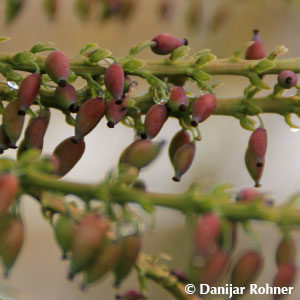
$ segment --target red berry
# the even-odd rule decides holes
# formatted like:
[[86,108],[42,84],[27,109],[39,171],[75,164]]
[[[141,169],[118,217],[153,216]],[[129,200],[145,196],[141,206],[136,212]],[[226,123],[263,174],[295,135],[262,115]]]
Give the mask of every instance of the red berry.
[[293,71],[287,70],[283,71],[278,75],[278,82],[281,87],[287,89],[289,89],[296,86],[298,81],[297,74],[296,75]]
[[4,174],[0,176],[0,216],[2,216],[7,213],[8,209],[15,199],[17,195],[19,188],[19,178],[12,174]]
[[215,96],[211,94],[206,94],[200,97],[194,102],[192,110],[192,117],[193,121],[191,123],[192,126],[197,126],[197,123],[200,123],[204,121],[213,113],[217,106],[217,101]]
[[256,190],[258,189],[250,188],[245,188],[240,191],[239,192],[236,197],[236,200],[240,202],[251,202],[255,200],[261,199],[262,197],[261,193]]
[[128,108],[123,102],[121,105],[117,105],[115,99],[111,99],[107,104],[106,117],[108,121],[107,126],[110,128],[114,128],[114,126],[122,120],[126,116],[128,109]]
[[182,39],[178,38],[171,34],[165,33],[163,33],[156,36],[151,40],[157,43],[153,46],[151,48],[153,52],[160,55],[164,55],[169,54],[179,47],[188,44],[188,42],[186,39]]
[[60,177],[61,177],[67,174],[76,164],[79,161],[83,154],[85,149],[85,141],[81,140],[74,142],[74,137],[70,137],[61,142],[55,149],[53,153],[58,159],[59,161],[59,166],[57,172],[56,170],[56,175]]
[[170,98],[167,104],[170,109],[175,112],[179,111],[182,112],[186,111],[186,110],[188,106],[188,99],[185,91],[182,87],[178,86],[173,86],[171,89]]
[[83,103],[83,104],[80,108],[77,114],[75,124],[75,136],[77,140],[81,139],[92,131],[97,125],[103,117],[105,115],[106,107],[106,103],[104,99],[100,97],[90,99]]
[[249,146],[248,146],[252,151],[255,157],[256,157],[257,163],[258,166],[262,164],[264,162],[267,149],[267,132],[265,128],[261,127],[259,127],[252,133],[250,138],[249,141]]
[[73,113],[74,113],[78,112],[79,108],[78,104],[77,103],[77,96],[75,88],[70,84],[67,84],[63,87],[58,86],[55,91],[55,95],[54,96],[60,103],[65,109]]
[[45,68],[46,72],[52,80],[62,87],[66,86],[68,77],[69,77],[70,68],[69,59],[65,53],[59,50],[58,50],[51,52],[48,56],[45,62]]
[[255,187],[260,187],[260,181],[263,173],[264,167],[264,161],[260,162],[258,162],[256,157],[253,151],[250,147],[248,147],[245,156],[245,163],[248,171],[250,175],[255,182]]
[[282,239],[277,248],[276,253],[276,262],[279,267],[282,264],[291,263],[291,264],[295,262],[296,254],[296,246],[294,240],[290,238],[291,239]]
[[124,88],[125,78],[124,71],[121,65],[117,63],[112,63],[107,69],[105,73],[104,79],[105,85],[108,90],[111,94],[116,100],[118,102],[115,104],[121,104]]
[[187,130],[181,129],[183,130],[178,131],[172,139],[170,143],[168,153],[169,151],[169,157],[171,161],[172,164],[174,164],[174,157],[177,150],[182,146],[191,142],[191,137]]
[[254,43],[247,49],[245,57],[248,60],[257,60],[265,58],[267,56],[265,48],[263,41],[260,36],[258,30],[254,30],[254,35],[253,39]]
[[32,105],[36,98],[39,92],[41,83],[41,76],[38,74],[30,74],[23,80],[18,91],[18,99],[20,103],[20,109],[18,113],[21,115],[25,115],[25,113],[26,109]]
[[168,109],[166,104],[154,104],[148,111],[145,118],[145,131],[147,138],[151,139],[157,136],[166,121],[167,121],[168,117]]

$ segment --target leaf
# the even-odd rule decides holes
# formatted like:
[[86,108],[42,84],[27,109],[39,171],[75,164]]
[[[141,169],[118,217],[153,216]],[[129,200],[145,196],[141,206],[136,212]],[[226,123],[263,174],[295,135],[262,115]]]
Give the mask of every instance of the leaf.
[[25,63],[29,61],[35,61],[36,59],[36,55],[29,51],[22,51],[24,52],[17,53],[13,58],[14,63],[19,64]]
[[0,37],[0,42],[5,42],[11,39],[10,37]]
[[211,53],[212,50],[210,49],[203,49],[198,51],[192,56],[193,60],[197,60],[200,56],[206,55]]
[[267,59],[263,59],[265,60],[261,60],[254,68],[253,71],[257,73],[262,73],[275,67],[275,63],[272,61]]
[[131,48],[129,54],[130,56],[134,56],[135,55],[143,50],[148,47],[154,46],[157,44],[153,41],[151,41],[147,40],[147,41],[142,42],[139,44]]
[[19,82],[23,80],[23,77],[17,73],[8,65],[4,63],[0,63],[0,73],[2,73],[5,78],[9,81],[14,81]]
[[33,46],[30,51],[33,53],[37,53],[47,51],[52,51],[57,49],[58,48],[54,47],[54,43],[50,42],[46,42],[44,43],[39,43]]
[[244,115],[239,115],[238,117],[240,121],[240,124],[242,127],[243,128],[250,131],[254,131],[255,130],[255,126],[256,122],[250,118]]
[[181,59],[189,54],[187,53],[192,49],[188,46],[182,46],[178,48],[173,51],[170,56],[170,60],[173,62],[175,62],[177,60]]
[[80,50],[79,55],[83,55],[87,52],[86,51],[90,49],[90,48],[97,47],[97,44],[95,43],[89,43]]
[[211,61],[213,61],[217,59],[217,57],[215,55],[211,54],[206,54],[208,55],[204,55],[200,57],[199,57],[195,63],[196,65],[200,67],[200,66],[204,66],[207,63]]
[[89,61],[93,63],[94,63],[98,62],[106,57],[107,57],[111,55],[111,51],[107,49],[101,49],[96,50],[89,58]]
[[266,85],[263,81],[258,75],[257,73],[253,72],[248,72],[248,74],[247,75],[251,83],[252,84],[262,89],[270,89],[270,88],[267,84]]
[[149,85],[156,87],[165,87],[165,83],[161,80],[155,76],[149,73],[150,74],[145,74],[144,76],[147,81]]
[[296,129],[300,129],[300,127],[296,125],[292,122],[292,115],[291,113],[289,114],[284,115],[285,121],[290,127]]
[[199,82],[203,81],[207,81],[211,79],[211,76],[207,73],[202,70],[198,69],[195,69],[192,74],[194,79]]
[[254,42],[255,41],[249,41],[245,43],[240,47],[240,48],[236,50],[233,56],[233,58],[238,59],[242,58],[241,57],[246,51]]
[[129,72],[133,72],[138,70],[142,68],[145,64],[143,60],[132,58],[128,58],[122,61],[121,60],[121,64],[124,70],[125,71]]

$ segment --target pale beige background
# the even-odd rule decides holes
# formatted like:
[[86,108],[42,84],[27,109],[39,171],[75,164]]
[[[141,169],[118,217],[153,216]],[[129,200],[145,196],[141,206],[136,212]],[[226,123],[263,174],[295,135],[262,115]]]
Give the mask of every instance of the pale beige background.
[[[176,0],[179,7],[177,14],[171,23],[159,22],[156,16],[156,6],[159,1],[139,0],[139,6],[131,21],[126,24],[111,21],[99,24],[96,20],[82,24],[73,14],[71,0],[61,1],[61,9],[57,21],[53,23],[48,22],[40,7],[41,1],[27,0],[26,8],[16,22],[9,27],[0,22],[0,35],[13,37],[10,42],[0,45],[2,51],[17,51],[25,49],[40,41],[53,41],[57,46],[71,55],[75,55],[82,46],[89,42],[96,42],[101,46],[112,50],[116,56],[125,55],[129,47],[162,32],[171,32],[179,36],[188,38],[194,51],[203,48],[212,48],[215,54],[221,57],[231,55],[236,48],[251,38],[251,29],[260,27],[268,51],[283,43],[291,50],[288,56],[297,56],[300,52],[299,35],[300,17],[300,8],[283,5],[281,0],[235,1],[236,5],[232,5],[232,16],[226,25],[218,33],[212,34],[204,24],[198,34],[192,35],[187,31],[182,21],[184,1]],[[111,287],[111,277],[84,294],[77,289],[79,280],[71,284],[65,278],[68,265],[60,260],[60,253],[55,244],[51,228],[41,217],[38,205],[31,198],[24,198],[26,237],[25,245],[9,281],[0,280],[0,296],[5,295],[5,299],[50,300],[80,300],[113,299],[115,292]],[[212,182],[231,182],[238,188],[253,185],[243,163],[244,153],[250,133],[242,129],[235,119],[223,117],[211,117],[201,128],[204,140],[198,144],[197,153],[194,165],[181,183],[176,184],[171,181],[172,169],[168,161],[166,147],[156,163],[141,174],[147,182],[150,190],[165,192],[182,192],[196,179]],[[267,161],[263,179],[263,190],[272,193],[278,203],[284,201],[292,192],[300,190],[299,160],[300,133],[292,133],[281,116],[264,116],[265,124],[269,131],[269,145]],[[104,121],[86,138],[87,148],[82,160],[66,178],[83,182],[95,182],[103,178],[107,170],[115,166],[121,150],[130,143],[134,134],[128,129],[118,125],[115,130],[108,130]],[[149,253],[167,252],[175,258],[171,265],[175,267],[184,267],[191,249],[189,245],[190,233],[186,228],[184,218],[178,213],[164,209],[158,209],[156,215],[156,230],[152,232],[148,228],[143,249]],[[270,282],[275,271],[274,252],[279,236],[277,228],[255,226],[259,233],[267,263],[260,280],[262,284]],[[50,153],[61,140],[72,135],[73,129],[64,123],[64,119],[60,113],[54,113],[46,138],[45,152]],[[226,83],[218,89],[218,96],[239,96],[247,81],[234,78],[219,77],[218,81]],[[179,127],[175,121],[169,120],[158,138],[170,139],[172,135]],[[203,23],[208,23],[214,8],[221,1],[207,0],[205,4]],[[152,299],[171,299],[166,293],[156,288],[152,288]],[[239,248],[245,248],[252,243],[244,235],[240,240]],[[134,286],[135,280],[133,275],[125,284],[122,290]],[[300,294],[299,288],[290,299],[298,299]],[[0,1],[1,22],[3,15],[3,1]],[[148,49],[143,55],[153,56]],[[247,296],[243,299],[260,298]],[[268,81],[273,82],[274,78],[270,77]],[[270,299],[264,296],[260,299]]]

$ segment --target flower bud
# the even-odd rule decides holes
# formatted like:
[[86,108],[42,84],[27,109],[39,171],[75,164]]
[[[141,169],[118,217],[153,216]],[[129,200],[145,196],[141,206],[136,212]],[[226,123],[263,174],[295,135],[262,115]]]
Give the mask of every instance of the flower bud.
[[172,53],[173,51],[181,46],[186,45],[188,45],[188,41],[185,39],[181,39],[176,37],[171,34],[165,33],[163,33],[156,36],[151,40],[157,43],[153,46],[151,48],[153,52],[160,55],[164,55]]
[[[286,263],[280,265],[274,279],[273,283],[273,287],[285,288],[289,287],[293,287],[294,284],[296,279],[297,273],[297,269],[295,265],[290,263]],[[286,295],[284,294],[275,294],[274,296],[274,300],[276,300],[280,299]]]
[[106,103],[104,99],[100,97],[90,99],[83,103],[83,104],[80,108],[77,114],[75,124],[75,136],[76,140],[82,139],[94,129],[100,121],[105,114],[106,108]]
[[145,129],[147,138],[151,139],[157,136],[164,124],[168,118],[168,109],[166,104],[154,104],[148,111],[145,118]]
[[128,290],[125,294],[121,295],[117,295],[116,298],[116,299],[120,300],[118,299],[129,300],[139,300],[146,299],[146,298],[140,291],[136,290]]
[[265,128],[261,127],[259,127],[252,133],[250,138],[249,141],[249,146],[248,146],[252,151],[257,161],[258,167],[262,164],[264,163],[267,149],[267,132]]
[[26,113],[26,109],[32,105],[36,98],[39,92],[41,83],[41,76],[38,74],[30,74],[23,80],[18,91],[18,99],[20,103],[20,108],[18,112],[19,115],[25,115]]
[[262,176],[264,168],[264,161],[263,161],[259,163],[252,149],[248,147],[245,156],[245,163],[248,171],[250,175],[255,182],[255,187],[260,187],[260,180]]
[[295,262],[296,254],[296,248],[294,240],[290,238],[289,239],[283,238],[285,239],[282,239],[277,248],[276,255],[276,262],[278,266],[288,263],[292,264]]
[[281,87],[285,89],[289,89],[296,86],[298,81],[297,74],[296,75],[293,71],[287,70],[283,71],[278,75],[278,82]]
[[22,221],[18,218],[10,215],[6,215],[0,219],[0,253],[5,271],[5,275],[8,276],[10,270],[14,264],[21,249],[23,242],[24,234],[24,230]]
[[114,126],[122,120],[126,116],[128,108],[125,104],[117,105],[115,99],[111,99],[107,105],[106,113],[106,117],[108,121],[107,126],[110,128],[114,128]]
[[55,149],[53,153],[58,159],[59,161],[59,165],[58,169],[56,173],[57,176],[62,177],[68,173],[76,164],[79,161],[83,154],[85,149],[85,142],[82,140],[77,141],[79,142],[74,143],[74,137],[70,137],[61,142]]
[[150,140],[149,140],[140,139],[135,141],[124,150],[121,155],[120,159],[119,164],[127,164],[137,168],[140,169],[146,166],[152,162],[158,155],[159,154],[162,147],[163,143],[155,143]]
[[259,252],[253,251],[248,251],[241,257],[239,259],[234,266],[232,271],[231,278],[231,282],[233,286],[240,287],[245,287],[247,290],[249,287],[249,285],[255,281],[261,270],[263,265],[263,259]]
[[89,213],[91,214],[86,215],[75,228],[73,232],[73,236],[71,246],[72,255],[71,268],[70,273],[73,275],[87,267],[95,258],[98,252],[102,247],[106,237],[107,232],[109,228],[109,221],[103,216],[93,213]]
[[0,175],[0,216],[1,216],[7,213],[9,206],[12,204],[16,197],[19,189],[19,180],[15,175],[11,174],[4,174]]
[[107,69],[105,73],[104,79],[105,85],[107,89],[116,100],[117,105],[122,103],[122,99],[124,88],[125,78],[124,71],[121,65],[117,63],[112,63]]
[[174,112],[180,111],[181,112],[185,112],[188,106],[188,99],[185,91],[182,87],[178,86],[173,86],[171,89],[170,100],[169,98],[168,104],[167,102],[169,108]]
[[259,34],[259,30],[254,30],[254,35],[253,39],[254,43],[250,46],[247,49],[245,57],[248,60],[257,60],[265,58],[267,56],[264,44]]
[[107,275],[109,271],[113,270],[116,265],[120,259],[122,252],[121,253],[122,248],[120,242],[114,242],[112,241],[105,245],[103,250],[97,254],[96,258],[94,259],[92,264],[85,270],[85,274],[84,278],[83,287],[85,287],[101,279],[106,275]]
[[221,231],[221,222],[220,218],[216,215],[211,213],[208,213],[204,215],[203,216],[198,223],[196,228],[195,239],[195,247],[197,252],[201,255],[206,255],[214,253],[217,247],[217,241],[220,235]]
[[34,148],[42,150],[44,141],[44,137],[49,124],[50,116],[50,110],[48,109],[40,112],[38,117],[32,117],[26,129],[25,134],[24,141],[26,149],[29,149]]
[[241,190],[237,193],[236,200],[239,202],[244,202],[248,203],[252,202],[256,200],[262,199],[262,195],[257,189],[251,188],[245,188]]
[[70,84],[66,84],[66,85],[62,87],[58,86],[55,91],[55,95],[54,96],[60,103],[62,105],[68,110],[72,113],[74,113],[78,112],[79,108],[78,104],[77,103],[77,96],[75,88]]
[[58,50],[51,52],[48,56],[45,62],[45,68],[46,72],[53,81],[57,83],[60,87],[65,87],[67,84],[67,80],[69,75],[70,69],[69,59],[65,53],[59,50]]
[[215,96],[211,94],[206,94],[200,97],[194,102],[192,110],[192,117],[193,121],[191,123],[192,126],[197,126],[197,123],[200,123],[204,121],[213,113],[217,106],[217,101]]
[[188,170],[191,166],[195,155],[196,150],[196,146],[194,142],[189,142],[191,143],[185,144],[178,149],[175,153],[173,163],[175,174],[176,175],[172,178],[175,182],[179,182],[181,178]]
[[2,124],[0,127],[0,154],[1,154],[10,147],[10,141],[4,130]]
[[63,259],[67,258],[67,253],[71,248],[73,238],[73,234],[75,227],[75,226],[74,222],[72,218],[66,215],[62,215],[57,222],[54,227],[55,237],[57,242],[63,253]]
[[114,270],[115,276],[115,286],[119,286],[122,280],[129,274],[137,259],[141,248],[141,240],[139,235],[135,234],[135,235],[126,236],[122,241],[121,244],[122,242],[121,256]]
[[169,153],[169,157],[171,161],[172,165],[174,162],[174,157],[177,150],[182,146],[191,142],[191,137],[187,130],[182,129],[175,134],[170,143],[168,151]]
[[11,101],[6,107],[4,111],[3,118],[3,128],[10,141],[10,147],[12,148],[16,148],[15,144],[19,138],[21,134],[23,128],[24,122],[24,115],[19,115],[18,112],[20,108],[20,106],[19,102],[16,98],[15,100]]

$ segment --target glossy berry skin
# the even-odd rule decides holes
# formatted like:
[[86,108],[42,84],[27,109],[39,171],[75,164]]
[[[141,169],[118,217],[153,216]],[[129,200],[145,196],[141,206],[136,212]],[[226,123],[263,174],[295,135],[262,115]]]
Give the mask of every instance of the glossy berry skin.
[[112,63],[107,69],[104,76],[104,82],[107,89],[116,100],[117,104],[121,104],[124,88],[125,78],[124,71],[121,65],[117,63]]
[[156,36],[151,40],[157,44],[151,47],[151,48],[154,53],[161,55],[166,55],[172,53],[173,51],[181,46],[189,44],[187,43],[189,42],[185,39],[181,39],[171,34],[165,33],[163,33]]
[[122,241],[121,257],[120,258],[114,269],[115,279],[115,285],[118,287],[124,278],[129,274],[133,267],[137,259],[142,245],[140,236],[136,234],[128,236],[126,236]]
[[201,255],[205,255],[212,254],[216,249],[217,245],[217,241],[221,233],[221,222],[220,218],[216,215],[211,213],[206,213],[201,219],[198,223],[196,228],[195,237],[195,244],[196,252]]
[[195,155],[196,149],[196,147],[195,142],[191,142],[187,144],[185,144],[178,149],[175,153],[173,162],[174,172],[175,170],[175,175],[172,179],[176,182],[180,181],[182,176],[188,171],[192,164]]
[[78,112],[76,116],[75,127],[75,134],[76,140],[82,139],[94,129],[103,117],[105,115],[106,109],[106,103],[104,99],[100,97],[96,97],[98,98],[94,98],[90,99],[83,103]]
[[245,57],[248,60],[258,60],[267,57],[266,51],[265,48],[263,41],[260,36],[258,30],[254,30],[254,35],[253,39],[254,43],[247,49]]
[[18,193],[19,189],[19,178],[12,174],[4,174],[0,176],[0,216],[2,216],[7,213],[8,210],[10,206],[14,201]]
[[[274,287],[281,287],[279,288],[288,287],[293,287],[294,284],[296,279],[297,273],[297,269],[295,265],[293,264],[288,263],[284,264],[281,264],[279,267],[274,279],[273,284]],[[282,298],[287,295],[281,294],[277,294],[275,295],[274,296],[274,300],[277,300]]]
[[166,104],[155,104],[150,108],[146,114],[145,121],[145,133],[147,138],[152,139],[158,135],[164,124],[167,120],[169,115],[168,110],[168,108]]
[[279,244],[276,251],[276,262],[279,267],[281,264],[285,264],[289,263],[291,264],[295,263],[296,255],[296,246],[294,240],[290,238],[291,239],[282,239]]
[[192,119],[193,119],[191,123],[192,126],[197,126],[197,124],[202,122],[204,121],[213,113],[217,106],[217,101],[215,95],[210,94],[206,94],[200,97],[194,102],[192,110]]
[[245,158],[245,163],[248,171],[250,175],[255,182],[255,187],[259,187],[261,186],[260,181],[263,174],[264,166],[264,161],[258,162],[258,161],[255,155],[250,147],[248,147],[246,151]]
[[182,146],[191,142],[191,137],[187,130],[182,129],[175,134],[170,143],[168,151],[170,160],[173,165],[174,163],[174,157],[177,150]]
[[107,232],[109,228],[109,222],[107,218],[98,214],[94,213],[90,213],[84,217],[74,229],[71,247],[72,256],[71,267],[71,274],[75,274],[83,269],[89,265],[95,258],[97,254],[103,245],[104,241],[105,241]]
[[41,150],[42,150],[44,142],[44,138],[46,131],[47,130],[50,118],[50,111],[49,109],[47,110],[41,111],[38,117],[32,117],[27,127],[25,132],[24,143],[27,150],[30,149],[35,148]]
[[108,102],[106,112],[106,117],[108,121],[107,126],[110,128],[114,128],[114,126],[124,119],[127,113],[128,109],[128,108],[124,103],[120,105],[116,104],[116,100],[114,99],[112,99]]
[[158,155],[163,145],[163,143],[155,143],[150,140],[146,139],[140,139],[135,141],[131,144],[122,152],[119,163],[120,165],[123,164],[132,166],[138,169],[145,167],[153,161]]
[[58,50],[51,52],[48,56],[45,62],[45,68],[46,72],[53,81],[57,83],[60,87],[65,87],[67,84],[67,80],[69,76],[70,68],[69,59],[65,53],[59,50]]
[[2,124],[0,127],[0,154],[2,154],[5,150],[9,149],[10,145],[10,141],[4,130]]
[[67,84],[63,87],[58,86],[57,88],[56,88],[54,97],[60,102],[60,104],[64,106],[67,111],[68,109],[71,113],[75,113],[79,111],[79,107],[77,103],[77,96],[75,88],[70,84]]
[[20,106],[19,101],[16,99],[12,101],[6,106],[3,116],[3,125],[2,125],[5,132],[10,141],[10,147],[12,148],[16,148],[15,144],[19,138],[22,132],[23,127],[25,118],[24,115],[19,115],[18,112],[20,108]]
[[249,203],[262,198],[262,194],[261,193],[256,190],[258,189],[252,188],[245,188],[241,190],[240,190],[236,197],[236,199],[238,202],[242,202]]
[[173,86],[171,89],[170,94],[170,98],[167,104],[170,109],[174,112],[185,112],[188,106],[188,99],[185,91],[182,87],[178,86]]
[[278,82],[281,87],[287,89],[289,89],[296,86],[298,81],[298,79],[297,74],[292,71],[288,70],[284,70],[286,71],[282,71],[278,76]]
[[9,274],[10,270],[13,266],[18,256],[23,244],[24,234],[24,229],[22,221],[18,218],[10,215],[6,215],[0,219],[0,251],[6,278]]
[[25,115],[26,112],[25,112],[27,108],[31,106],[35,100],[39,92],[41,83],[41,76],[38,74],[30,74],[23,80],[18,91],[18,99],[20,103],[20,108],[18,112],[19,115]]
[[240,287],[244,287],[247,289],[251,283],[255,281],[261,270],[263,265],[263,259],[259,252],[253,251],[249,251],[245,253],[245,254],[241,256],[234,266],[232,271],[231,278],[231,282],[233,286]]
[[253,131],[253,132],[250,137],[248,146],[252,151],[257,161],[258,166],[262,164],[264,162],[267,149],[267,142],[268,142],[266,129],[262,127],[260,127]]
[[85,149],[85,143],[83,140],[79,140],[79,141],[74,143],[74,137],[70,137],[61,142],[55,149],[53,153],[58,159],[59,161],[59,166],[57,172],[56,170],[56,174],[58,177],[62,177],[68,173],[76,164],[79,161],[83,154]]

